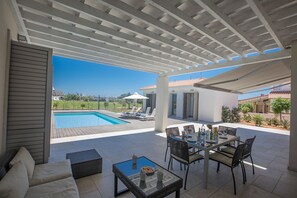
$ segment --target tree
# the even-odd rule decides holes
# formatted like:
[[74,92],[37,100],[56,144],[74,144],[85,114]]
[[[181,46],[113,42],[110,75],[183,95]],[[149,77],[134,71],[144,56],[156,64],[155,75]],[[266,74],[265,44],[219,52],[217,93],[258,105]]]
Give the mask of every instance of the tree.
[[131,95],[131,93],[129,92],[127,93],[122,94],[116,98],[120,99],[124,99],[123,98]]
[[244,103],[246,104],[241,104],[240,107],[241,112],[244,114],[249,113],[247,112],[252,112],[253,111],[253,107],[251,103]]
[[58,105],[58,103],[56,102],[53,103],[53,108],[56,109],[57,109]]
[[105,100],[104,105],[105,109],[107,109],[107,108],[109,105],[110,104],[106,101]]
[[288,99],[284,99],[284,98],[279,97],[274,100],[273,101],[271,104],[272,111],[276,114],[279,114],[280,116],[280,120],[282,120],[282,112],[287,111],[291,110],[290,109],[290,105],[291,107],[290,101]]
[[85,108],[86,105],[83,103],[81,105],[82,110],[84,108]]

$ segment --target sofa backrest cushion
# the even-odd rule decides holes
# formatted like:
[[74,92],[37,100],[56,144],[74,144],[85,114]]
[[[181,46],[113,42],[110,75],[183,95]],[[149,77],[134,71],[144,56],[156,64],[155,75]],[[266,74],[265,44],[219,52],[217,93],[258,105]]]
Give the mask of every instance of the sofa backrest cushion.
[[8,171],[10,167],[9,166],[9,162],[13,159],[17,152],[17,150],[8,150],[10,151],[6,151],[0,158],[0,181]]
[[35,165],[35,162],[28,150],[24,147],[21,147],[15,156],[10,162],[10,166],[15,166],[13,165],[20,161],[24,164],[27,170],[27,173],[30,180],[32,177]]
[[27,171],[23,163],[22,162],[18,162],[12,167],[2,179],[0,182],[0,193],[1,197],[8,198],[24,198],[29,188],[29,183],[28,178]]

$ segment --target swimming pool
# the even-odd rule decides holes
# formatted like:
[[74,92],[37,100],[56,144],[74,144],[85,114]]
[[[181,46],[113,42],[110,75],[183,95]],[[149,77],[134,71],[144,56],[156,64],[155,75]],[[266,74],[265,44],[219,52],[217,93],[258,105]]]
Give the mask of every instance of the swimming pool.
[[55,112],[54,115],[55,127],[58,128],[74,128],[81,127],[96,126],[109,125],[124,124],[128,122],[126,122],[110,116],[108,116],[104,114],[96,112],[69,112],[65,113]]

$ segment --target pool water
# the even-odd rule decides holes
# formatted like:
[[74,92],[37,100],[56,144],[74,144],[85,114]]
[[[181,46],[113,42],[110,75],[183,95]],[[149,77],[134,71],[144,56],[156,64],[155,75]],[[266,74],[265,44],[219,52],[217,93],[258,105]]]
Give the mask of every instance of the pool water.
[[81,127],[96,126],[109,125],[124,124],[128,122],[126,122],[110,116],[96,112],[74,112],[69,113],[54,113],[54,117],[55,125],[56,128],[74,128]]

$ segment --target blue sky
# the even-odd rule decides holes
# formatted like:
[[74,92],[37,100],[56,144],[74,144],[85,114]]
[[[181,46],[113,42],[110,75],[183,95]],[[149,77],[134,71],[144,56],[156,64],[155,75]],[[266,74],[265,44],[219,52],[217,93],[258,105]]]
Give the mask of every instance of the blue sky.
[[[156,82],[157,75],[149,73],[131,70],[83,61],[55,56],[53,58],[53,85],[56,90],[62,91],[65,93],[81,93],[84,95],[116,96],[126,93],[141,92],[139,88],[155,84]],[[199,72],[183,75],[170,77],[169,80],[172,81],[199,78],[203,77],[205,78],[209,78],[228,71],[236,67],[231,67],[229,68],[220,69],[203,72]],[[240,99],[258,96],[262,93],[266,94],[270,91],[265,91],[263,92],[259,92],[240,95],[239,98]],[[277,48],[266,52],[269,53],[279,51]],[[248,56],[254,56],[259,55],[254,53]]]

